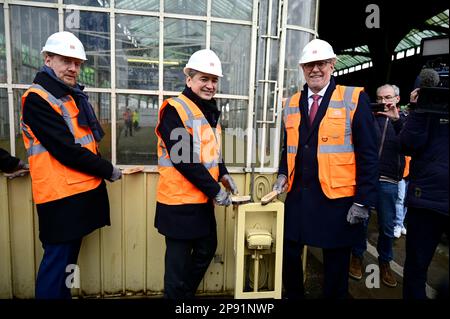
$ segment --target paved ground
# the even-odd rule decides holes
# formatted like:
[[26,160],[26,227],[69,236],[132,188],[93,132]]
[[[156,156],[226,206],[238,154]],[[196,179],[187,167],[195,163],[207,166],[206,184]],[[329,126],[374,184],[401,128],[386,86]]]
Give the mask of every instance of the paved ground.
[[[392,268],[396,271],[396,277],[399,283],[396,288],[390,288],[385,286],[381,283],[379,288],[367,288],[365,284],[367,277],[371,273],[366,273],[360,281],[350,279],[349,286],[349,290],[351,298],[360,299],[401,299],[402,295],[403,279],[402,274],[405,257],[405,235],[394,241],[394,263]],[[448,280],[449,266],[449,251],[448,238],[444,235],[437,249],[429,269],[428,276],[428,283],[429,287],[428,292],[429,297],[433,297],[439,287],[443,281]],[[321,298],[323,277],[322,272],[322,253],[320,249],[310,247],[308,250],[305,290],[306,298],[309,299]],[[368,233],[369,250],[376,254],[376,242],[378,237],[376,213],[371,218]],[[366,252],[364,260],[364,266],[371,264],[377,265],[377,258],[368,252]]]

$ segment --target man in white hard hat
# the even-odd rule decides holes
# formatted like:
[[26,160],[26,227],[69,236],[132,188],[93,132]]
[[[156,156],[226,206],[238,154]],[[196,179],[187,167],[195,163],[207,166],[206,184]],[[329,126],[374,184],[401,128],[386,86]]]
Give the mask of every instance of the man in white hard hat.
[[372,115],[369,105],[369,98],[362,88],[337,85],[332,75],[336,61],[336,56],[330,44],[324,40],[315,39],[308,43],[303,49],[299,63],[306,81],[303,91],[297,93],[286,100],[283,112],[285,134],[284,145],[277,180],[273,188],[280,193],[288,191],[285,206],[283,281],[287,299],[304,298],[303,273],[301,266],[301,252],[304,245],[319,247],[323,249],[324,268],[324,298],[346,298],[348,291],[348,273],[351,247],[363,230],[363,222],[368,216],[368,208],[375,205],[378,174],[377,159],[377,147]]
[[98,144],[104,134],[86,94],[77,82],[81,66],[86,59],[84,48],[79,39],[70,32],[56,32],[48,38],[42,50],[44,65],[37,74],[32,84],[22,97],[22,134],[28,157],[32,182],[33,199],[36,204],[39,221],[39,237],[43,245],[44,253],[39,269],[36,281],[35,297],[41,299],[66,299],[71,298],[70,290],[80,248],[83,237],[96,229],[110,224],[109,202],[104,178],[114,182],[122,176],[120,170],[101,157],[98,151]]
[[[159,119],[155,131],[158,137],[158,159],[159,179],[157,189],[157,202],[155,220],[155,226],[165,237],[166,247],[165,260],[164,293],[165,298],[176,299],[193,298],[198,287],[215,253],[217,245],[216,223],[213,205],[228,206],[231,202],[230,193],[237,194],[238,190],[222,161],[220,145],[221,131],[219,122],[220,112],[214,98],[222,71],[220,60],[212,50],[205,49],[193,53],[183,71],[186,76],[186,87],[179,96],[165,100],[159,111]],[[219,181],[225,186],[226,190],[220,187]]]

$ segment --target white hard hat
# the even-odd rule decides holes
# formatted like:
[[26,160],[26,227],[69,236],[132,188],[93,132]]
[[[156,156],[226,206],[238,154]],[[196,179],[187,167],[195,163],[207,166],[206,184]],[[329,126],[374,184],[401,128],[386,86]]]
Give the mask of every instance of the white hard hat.
[[83,44],[81,42],[73,33],[65,31],[55,33],[49,36],[46,42],[44,47],[42,49],[41,53],[46,52],[57,54],[63,56],[75,58],[82,60],[87,60]]
[[327,42],[323,40],[318,39],[314,39],[304,46],[299,63],[302,64],[314,61],[324,60],[334,58],[336,58],[336,56],[331,45]]
[[184,74],[188,76],[189,69],[191,69],[202,72],[222,77],[222,71],[221,62],[217,55],[213,51],[209,49],[203,49],[193,53],[189,59],[188,63],[186,65],[183,70]]

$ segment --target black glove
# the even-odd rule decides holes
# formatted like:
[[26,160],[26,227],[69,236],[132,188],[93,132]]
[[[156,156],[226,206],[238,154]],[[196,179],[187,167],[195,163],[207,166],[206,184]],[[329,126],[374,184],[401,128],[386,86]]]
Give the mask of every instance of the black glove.
[[226,190],[230,192],[234,195],[237,195],[238,193],[238,189],[233,179],[230,174],[227,174],[223,175],[220,181],[226,189]]
[[277,191],[278,195],[279,194],[283,193],[288,189],[287,176],[283,174],[279,174],[277,179],[273,186],[273,191]]
[[121,179],[122,175],[122,173],[120,169],[118,167],[114,166],[113,167],[113,171],[111,177],[110,176],[109,181],[113,182],[117,180]]
[[217,195],[215,196],[214,201],[216,205],[223,206],[228,206],[231,204],[231,200],[228,192],[227,192],[221,188]]
[[369,215],[369,211],[367,207],[356,205],[358,204],[353,203],[353,204],[349,210],[347,216],[347,221],[351,224],[356,224],[362,222],[363,222],[368,219]]

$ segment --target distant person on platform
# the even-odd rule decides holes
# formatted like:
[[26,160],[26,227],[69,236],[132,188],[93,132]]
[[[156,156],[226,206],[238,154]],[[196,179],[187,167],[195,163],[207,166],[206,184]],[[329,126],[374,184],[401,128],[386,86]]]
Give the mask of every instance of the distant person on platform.
[[36,75],[32,85],[22,96],[22,134],[28,158],[32,183],[33,198],[36,205],[39,221],[39,237],[45,251],[37,274],[35,296],[39,299],[71,299],[68,266],[77,264],[78,256],[83,237],[97,229],[110,224],[109,200],[104,179],[114,181],[122,177],[120,169],[101,157],[98,151],[100,141],[104,134],[83,87],[77,83],[82,63],[87,59],[82,42],[73,34],[65,31],[52,34],[47,40],[42,50],[44,65]]

